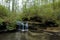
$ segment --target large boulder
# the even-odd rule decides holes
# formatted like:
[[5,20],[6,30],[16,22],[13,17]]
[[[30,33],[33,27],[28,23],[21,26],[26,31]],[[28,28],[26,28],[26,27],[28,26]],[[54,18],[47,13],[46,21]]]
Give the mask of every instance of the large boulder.
[[45,26],[50,27],[58,27],[58,25],[55,20],[46,20],[45,22]]
[[33,21],[38,22],[42,22],[42,17],[36,16],[32,17],[30,17],[30,20]]

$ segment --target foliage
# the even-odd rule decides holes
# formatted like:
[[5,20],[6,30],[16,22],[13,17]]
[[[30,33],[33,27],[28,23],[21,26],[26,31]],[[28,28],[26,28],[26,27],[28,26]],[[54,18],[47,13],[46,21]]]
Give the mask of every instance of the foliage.
[[[59,20],[60,22],[60,1],[58,2],[57,2],[46,4],[47,1],[41,0],[43,1],[41,2],[45,1],[43,2],[47,5],[39,5],[38,2],[36,3],[37,0],[35,0],[33,3],[35,4],[31,5],[29,6],[31,7],[27,7],[26,8],[27,4],[26,2],[25,5],[23,5],[22,12],[23,13],[17,13],[13,12],[7,13],[10,12],[6,9],[7,8],[1,5],[0,6],[0,19],[1,21],[0,22],[4,20],[8,21],[13,24],[10,25],[14,26],[16,21],[18,20],[23,21],[23,19],[29,18],[27,19],[30,20],[31,16],[33,19],[34,16],[43,17],[43,20],[52,19],[56,20],[57,22]],[[16,3],[15,5],[13,0],[12,3],[13,1],[13,5],[12,8],[14,12],[14,6],[16,6]],[[6,1],[8,2],[9,0]],[[27,2],[29,1],[25,1]],[[38,5],[37,6],[37,4],[38,4]],[[17,6],[17,8],[18,8],[18,7]],[[39,18],[39,20],[40,20],[40,19]]]
[[3,18],[8,16],[8,9],[5,7],[1,5],[0,6],[0,17]]
[[[29,20],[30,18],[31,17],[35,16],[35,15],[44,17],[44,19],[52,19],[57,20],[58,15],[60,14],[59,9],[60,11],[60,4],[59,6],[60,2],[54,2],[54,5],[53,4],[53,3],[52,3],[45,5],[37,6],[39,5],[34,5],[28,8],[25,8],[25,10],[23,10],[23,14],[25,15],[24,18],[27,17],[28,17]],[[53,5],[54,7],[56,9],[53,9]]]

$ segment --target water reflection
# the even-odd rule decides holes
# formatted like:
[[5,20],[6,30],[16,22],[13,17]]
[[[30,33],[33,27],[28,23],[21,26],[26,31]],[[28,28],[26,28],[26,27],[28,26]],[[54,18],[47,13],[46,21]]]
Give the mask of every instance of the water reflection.
[[51,33],[47,32],[38,33],[28,32],[15,32],[13,33],[4,33],[0,34],[0,40],[60,40],[60,36],[58,34],[57,36],[58,33],[55,35],[55,33],[52,33],[52,36]]
[[0,34],[0,40],[27,40],[27,36],[28,36],[27,32],[25,33],[21,32],[18,32],[14,33],[4,33]]

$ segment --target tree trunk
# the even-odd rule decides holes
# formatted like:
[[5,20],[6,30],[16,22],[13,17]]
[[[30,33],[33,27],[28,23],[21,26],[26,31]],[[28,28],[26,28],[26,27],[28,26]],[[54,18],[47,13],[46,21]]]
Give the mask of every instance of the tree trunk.
[[15,0],[12,0],[12,12],[16,11],[14,9],[14,4]]

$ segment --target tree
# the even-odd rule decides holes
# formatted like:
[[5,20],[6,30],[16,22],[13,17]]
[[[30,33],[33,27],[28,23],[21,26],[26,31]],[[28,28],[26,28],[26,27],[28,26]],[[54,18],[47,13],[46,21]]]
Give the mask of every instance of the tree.
[[10,4],[11,0],[5,0],[6,3],[8,3],[8,8],[10,12]]
[[[12,10],[12,12],[16,12],[19,8],[18,5],[19,7],[18,2],[20,0],[16,1],[18,0],[5,0],[6,3],[8,3],[8,8],[10,11],[10,7]],[[12,5],[12,7],[10,6]],[[12,4],[11,3],[12,1]]]
[[20,0],[16,1],[18,0],[12,0],[12,12],[17,12],[15,11],[19,9],[18,5],[18,1]]

